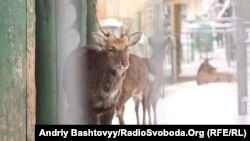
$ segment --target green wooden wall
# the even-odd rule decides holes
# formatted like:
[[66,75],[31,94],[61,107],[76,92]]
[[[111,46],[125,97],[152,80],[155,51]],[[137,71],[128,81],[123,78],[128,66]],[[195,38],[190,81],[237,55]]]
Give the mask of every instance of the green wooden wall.
[[36,0],[36,46],[36,78],[37,100],[37,104],[36,102],[37,108],[36,112],[37,114],[37,123],[41,123],[45,124],[56,123],[57,115],[56,109],[57,99],[57,79],[56,75],[57,67],[56,63],[57,61],[56,57],[57,55],[56,41],[55,18],[55,0]]
[[27,94],[26,98],[27,106],[26,116],[27,124],[26,131],[27,136],[26,140],[29,141],[34,141],[35,139],[35,135],[34,137],[35,132],[36,116],[36,93],[35,74],[35,51],[36,47],[35,42],[35,28],[36,30],[35,24],[36,20],[35,9],[35,0],[26,0],[27,18],[26,30],[27,32],[26,40],[27,52],[27,61],[26,65],[27,71],[26,69],[27,79]]
[[0,141],[22,141],[26,140],[26,0],[0,0],[0,58],[0,108]]
[[[34,127],[35,123],[34,119],[36,118],[36,123],[43,124],[58,123],[58,114],[60,105],[61,85],[59,78],[63,63],[58,56],[63,56],[62,52],[70,53],[67,46],[59,47],[58,38],[58,24],[65,24],[58,22],[56,11],[57,4],[62,0],[7,0],[0,0],[0,77],[0,133],[0,141],[7,141],[11,140],[15,141],[30,140],[34,140]],[[77,22],[74,24],[79,32],[80,39],[78,47],[87,44],[89,35],[86,32],[96,30],[92,28],[93,24],[87,28],[87,15],[89,10],[93,10],[93,6],[89,7],[86,0],[73,0],[78,10]],[[71,0],[66,0],[64,2],[68,2]],[[36,62],[36,67],[34,67]]]
[[87,29],[87,44],[91,44],[92,42],[92,37],[88,35],[91,35],[92,32],[96,31],[96,25],[95,27],[96,23],[95,25],[96,20],[94,12],[95,12],[94,5],[96,2],[96,0],[88,0],[87,3],[88,10],[87,13],[87,27],[89,27],[85,29]]

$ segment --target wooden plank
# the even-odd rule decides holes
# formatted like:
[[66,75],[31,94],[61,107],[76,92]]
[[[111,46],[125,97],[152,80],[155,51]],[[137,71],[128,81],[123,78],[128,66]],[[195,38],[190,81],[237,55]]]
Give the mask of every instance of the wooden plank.
[[181,55],[180,49],[181,49],[179,45],[180,45],[180,31],[181,27],[180,18],[180,5],[178,4],[172,4],[171,6],[170,4],[171,12],[171,17],[170,15],[171,21],[171,33],[172,35],[176,35],[175,38],[176,39],[175,42],[176,42],[175,44],[177,45],[176,48],[173,49],[173,67],[172,71],[173,77],[173,82],[177,82],[177,78],[181,70],[180,64],[181,58],[180,53]]
[[0,98],[0,141],[26,141],[26,0],[10,1],[0,0],[0,40],[1,38],[0,47]]
[[169,0],[167,1],[171,4],[187,4],[191,1],[189,0]]
[[37,109],[36,113],[37,119],[37,123],[44,124],[53,124],[57,123],[57,54],[56,41],[55,18],[56,20],[55,13],[55,0],[36,0],[36,16],[37,14],[36,23],[36,37],[37,35],[36,42],[36,75],[37,97],[37,105],[36,103]]
[[35,0],[27,0],[26,4],[27,6],[27,52],[27,141],[34,141],[35,139],[35,133],[36,113],[36,95],[35,76]]
[[90,0],[92,1],[87,1],[87,11],[88,9],[87,14],[87,34],[86,32],[87,40],[87,44],[91,44],[92,43],[92,39],[91,34],[92,32],[96,31],[96,20],[94,12],[95,8],[94,10],[94,5],[96,1],[97,0]]
[[80,26],[79,28],[81,38],[80,41],[80,46],[83,46],[87,44],[87,38],[86,40],[87,34],[87,19],[86,21],[87,17],[87,1],[85,0],[80,0],[79,3],[80,8],[78,8],[82,11],[81,12],[80,11],[78,15],[80,16],[77,18],[81,19],[83,19],[78,21]]

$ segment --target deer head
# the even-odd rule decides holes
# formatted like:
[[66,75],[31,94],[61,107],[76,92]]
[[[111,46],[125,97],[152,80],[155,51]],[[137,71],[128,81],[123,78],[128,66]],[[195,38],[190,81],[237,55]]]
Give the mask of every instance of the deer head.
[[205,58],[207,59],[204,59],[203,63],[201,64],[199,69],[198,72],[204,71],[209,72],[217,70],[216,69],[216,68],[212,66],[209,62],[210,59],[211,61],[211,57],[209,60],[209,58]]
[[166,54],[168,50],[169,49],[174,47],[174,46],[173,42],[172,37],[168,36],[170,37],[154,36],[156,37],[150,37],[148,38],[148,42],[151,48],[152,48],[153,54],[159,57],[164,57]]
[[142,33],[140,32],[136,32],[132,34],[128,34],[129,30],[129,27],[128,30],[124,33],[122,33],[120,37],[116,37],[108,32],[109,31],[105,30],[101,27],[96,14],[96,10],[95,9],[95,14],[97,23],[99,28],[102,33],[103,34],[96,33],[92,33],[92,36],[93,40],[95,43],[107,57],[106,56],[108,64],[111,69],[116,70],[119,72],[124,72],[129,66],[129,48],[137,43],[140,39],[142,35]]

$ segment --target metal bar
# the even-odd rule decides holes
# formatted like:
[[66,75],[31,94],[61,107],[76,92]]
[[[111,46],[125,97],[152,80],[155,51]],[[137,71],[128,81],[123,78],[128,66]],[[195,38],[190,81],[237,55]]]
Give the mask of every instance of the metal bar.
[[240,23],[238,23],[237,26],[238,31],[236,33],[238,49],[237,52],[237,67],[238,83],[238,111],[239,115],[246,115],[247,113],[247,102],[245,102],[241,100],[243,97],[247,97],[248,90],[247,89],[247,53],[246,46],[244,43],[244,29],[242,24]]
[[246,115],[247,113],[247,101],[242,101],[242,99],[248,96],[248,91],[247,68],[247,48],[245,42],[246,38],[245,37],[245,31],[246,25],[250,24],[249,23],[250,17],[248,13],[248,8],[250,3],[243,0],[237,0],[234,5],[235,11],[236,16],[240,19],[238,23],[237,24],[236,40],[237,42],[237,64],[238,84],[238,111],[239,115]]
[[189,31],[182,31],[181,33],[187,34],[200,33],[230,33],[238,31],[235,29],[237,28],[232,28],[230,29],[225,29],[227,30],[223,29],[218,29],[212,30],[214,29],[210,30],[198,30],[200,29]]

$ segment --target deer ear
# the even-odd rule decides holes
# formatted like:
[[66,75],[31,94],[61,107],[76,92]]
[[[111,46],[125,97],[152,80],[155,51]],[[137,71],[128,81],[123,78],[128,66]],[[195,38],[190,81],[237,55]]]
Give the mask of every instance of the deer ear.
[[164,45],[166,46],[166,50],[167,50],[174,47],[174,44],[172,39],[169,35],[169,37],[166,37],[164,40]]
[[171,43],[171,40],[172,42],[170,35],[168,38],[167,36],[164,40],[164,44],[166,45]]
[[128,46],[132,46],[139,42],[140,38],[141,40],[142,33],[140,32],[136,32],[128,36]]
[[98,33],[92,33],[92,38],[93,40],[97,45],[101,47],[105,47],[107,45],[107,41],[106,38]]

